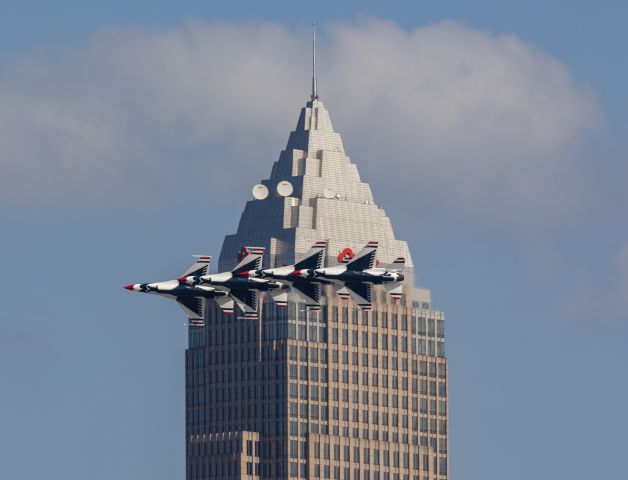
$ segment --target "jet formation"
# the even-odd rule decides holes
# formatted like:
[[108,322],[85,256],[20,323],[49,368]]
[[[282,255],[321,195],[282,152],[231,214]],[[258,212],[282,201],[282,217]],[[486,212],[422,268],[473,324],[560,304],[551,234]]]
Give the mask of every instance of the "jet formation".
[[123,287],[128,290],[158,295],[175,300],[187,315],[191,326],[203,326],[208,302],[213,299],[225,314],[233,314],[236,304],[244,318],[257,318],[260,292],[265,292],[272,298],[278,307],[287,307],[288,292],[292,291],[303,300],[308,311],[319,311],[322,285],[330,285],[341,299],[352,298],[360,310],[371,310],[374,285],[382,285],[394,300],[400,300],[402,293],[404,258],[398,258],[393,263],[394,269],[381,268],[376,264],[377,242],[370,242],[354,257],[338,265],[324,267],[327,242],[314,243],[302,260],[292,265],[262,269],[264,249],[260,247],[244,247],[242,257],[232,271],[208,274],[212,256],[196,255],[196,261],[179,278],[156,283],[130,284]]

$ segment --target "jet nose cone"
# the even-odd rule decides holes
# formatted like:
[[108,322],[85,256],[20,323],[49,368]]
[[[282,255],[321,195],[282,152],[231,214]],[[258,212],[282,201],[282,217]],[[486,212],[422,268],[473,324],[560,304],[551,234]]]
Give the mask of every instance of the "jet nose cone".
[[126,286],[122,287],[128,290],[132,290],[130,291],[134,290],[134,284],[127,284],[129,285],[124,285]]
[[398,275],[398,281],[402,282],[403,280],[404,282],[405,278],[403,274],[401,273],[399,274]]

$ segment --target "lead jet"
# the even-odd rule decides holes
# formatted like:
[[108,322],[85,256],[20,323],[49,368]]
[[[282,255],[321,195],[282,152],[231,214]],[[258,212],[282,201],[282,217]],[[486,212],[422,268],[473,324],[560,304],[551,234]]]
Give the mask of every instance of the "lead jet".
[[314,280],[314,271],[322,267],[325,257],[327,242],[320,241],[315,243],[305,255],[303,259],[293,265],[284,266],[261,270],[257,269],[240,272],[238,275],[252,279],[256,278],[277,280],[293,288],[296,293],[305,300],[307,310],[314,311],[320,311],[320,301],[321,283],[329,283]]
[[246,247],[246,255],[233,270],[210,275],[206,274],[200,275],[190,274],[181,276],[178,280],[181,285],[200,286],[210,286],[229,293],[243,311],[245,318],[257,318],[257,309],[259,292],[268,292],[279,307],[287,307],[287,294],[288,284],[272,280],[243,276],[242,273],[252,270],[261,270],[264,251],[262,247]]
[[[227,292],[204,286],[195,286],[181,285],[178,280],[169,280],[167,281],[150,283],[134,284],[130,284],[123,287],[128,290],[152,294],[174,299],[188,316],[189,321],[191,326],[204,326],[206,304],[208,300],[214,299],[218,302],[229,300],[227,296]],[[196,262],[185,271],[184,275],[206,275],[211,261],[211,256],[196,256]]]
[[[343,299],[353,298],[360,310],[370,310],[372,305],[372,295],[373,285],[383,285],[393,299],[398,300],[402,295],[402,284],[405,275],[399,270],[389,270],[384,268],[374,267],[377,250],[379,242],[369,242],[352,260],[345,264],[329,267],[316,269],[313,273],[313,280],[318,281],[322,280],[331,282],[334,286],[338,295]],[[392,264],[403,268],[405,264],[404,258],[397,258]]]

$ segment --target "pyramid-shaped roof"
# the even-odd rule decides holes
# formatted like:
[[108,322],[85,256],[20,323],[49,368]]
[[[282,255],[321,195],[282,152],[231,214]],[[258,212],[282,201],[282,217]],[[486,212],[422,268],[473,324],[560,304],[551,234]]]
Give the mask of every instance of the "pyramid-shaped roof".
[[[247,202],[236,233],[225,237],[219,260],[219,271],[232,269],[242,245],[266,247],[265,267],[295,263],[316,241],[329,240],[328,265],[336,264],[338,254],[347,247],[357,253],[368,241],[379,241],[378,259],[382,265],[390,264],[396,257],[405,257],[408,268],[413,266],[407,243],[396,239],[389,219],[384,210],[375,203],[369,184],[361,181],[357,168],[346,154],[340,135],[334,131],[329,114],[321,101],[314,97],[301,111],[295,130],[291,132],[285,149],[274,164],[269,178],[261,182],[267,189],[268,195],[264,198],[251,200]],[[280,182],[290,182],[292,193],[289,186],[279,193],[277,187]]]

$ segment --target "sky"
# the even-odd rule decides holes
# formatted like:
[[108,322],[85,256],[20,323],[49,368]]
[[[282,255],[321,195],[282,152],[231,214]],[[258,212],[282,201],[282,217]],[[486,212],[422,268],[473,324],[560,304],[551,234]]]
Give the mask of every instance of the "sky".
[[193,253],[218,255],[224,234],[233,233],[252,185],[267,177],[310,93],[310,22],[319,24],[319,92],[348,153],[392,220],[397,238],[409,241],[419,285],[431,289],[434,307],[446,312],[449,367],[451,476],[462,480],[616,478],[627,469],[628,337],[628,140],[628,64],[626,60],[628,5],[624,2],[493,2],[244,2],[232,3],[143,1],[141,2],[0,2],[0,263],[5,274],[0,279],[0,477],[20,480],[40,478],[149,479],[184,478],[184,353],[187,343],[185,318],[174,303],[128,294],[122,284],[172,278],[184,271]]

